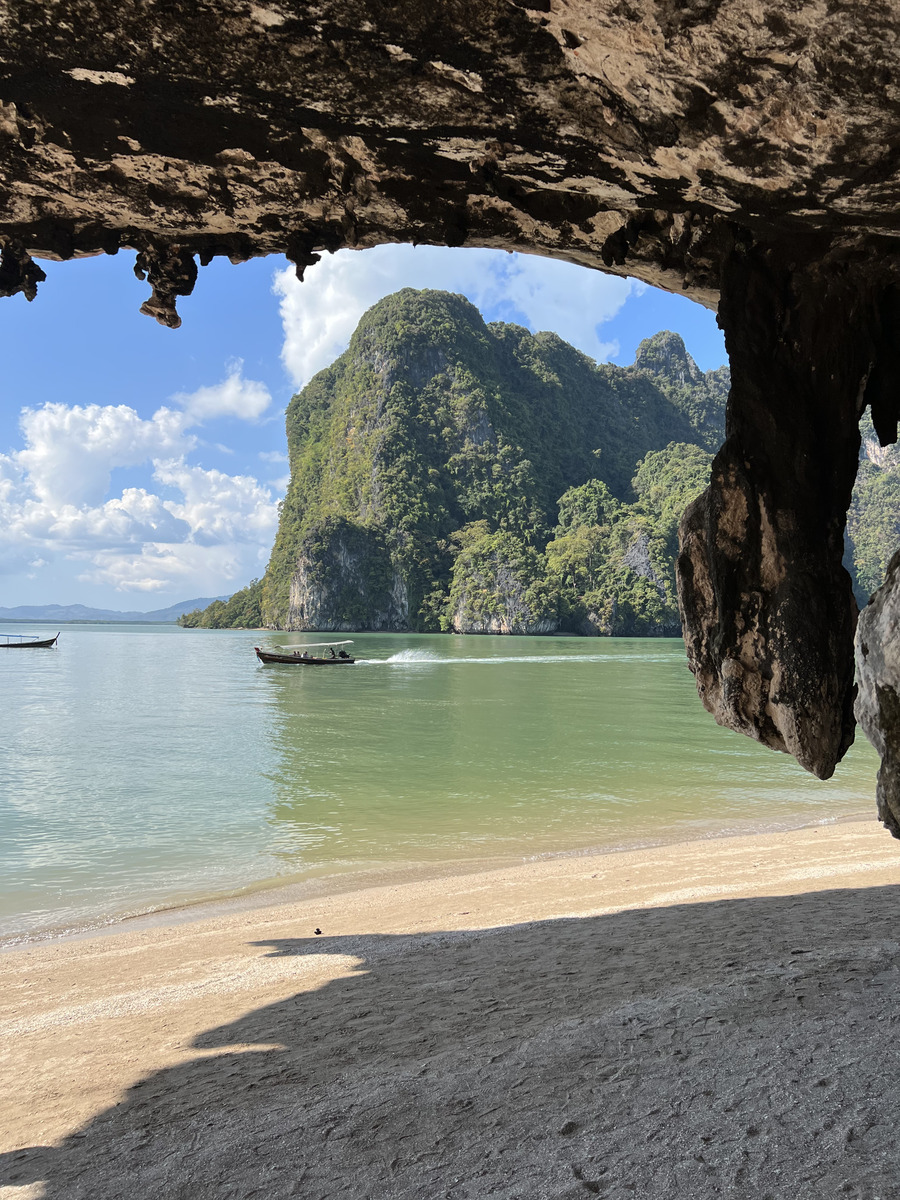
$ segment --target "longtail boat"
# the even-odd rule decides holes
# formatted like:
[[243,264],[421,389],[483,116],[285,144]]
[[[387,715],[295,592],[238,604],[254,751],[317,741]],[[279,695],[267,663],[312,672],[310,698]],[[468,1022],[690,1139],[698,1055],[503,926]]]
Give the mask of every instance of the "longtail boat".
[[[52,638],[40,640],[35,640],[34,635],[14,634],[4,634],[0,635],[6,641],[0,641],[0,648],[49,648],[54,646],[59,636],[59,632]],[[31,637],[32,640],[23,640]]]
[[[334,654],[334,647],[341,647],[352,644],[352,640],[321,643],[315,643],[284,647],[283,650],[291,653],[267,651],[258,647],[254,648],[260,662],[277,664],[326,666],[349,665],[355,663],[356,659],[343,650],[338,654]],[[308,653],[309,649],[331,647],[331,655],[321,657],[312,656]]]

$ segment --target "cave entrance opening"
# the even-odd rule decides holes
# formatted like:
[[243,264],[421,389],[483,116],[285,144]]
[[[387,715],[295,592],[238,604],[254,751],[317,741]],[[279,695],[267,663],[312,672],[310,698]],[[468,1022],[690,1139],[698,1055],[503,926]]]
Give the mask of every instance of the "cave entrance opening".
[[[780,249],[736,241],[724,260],[721,320],[738,377],[729,406],[729,440],[717,460],[710,492],[690,511],[681,570],[689,655],[704,702],[720,722],[796,756],[806,768],[827,778],[852,738],[852,644],[855,610],[842,560],[844,520],[858,463],[858,417],[869,404],[879,439],[889,443],[895,435],[896,403],[889,386],[893,373],[894,293],[889,279],[862,282],[853,272],[828,265],[797,266]],[[342,265],[388,254],[469,256],[461,283],[436,263],[414,282],[472,292],[504,317],[542,326],[541,312],[572,313],[572,324],[596,340],[595,358],[604,356],[603,338],[614,337],[621,355],[629,337],[610,333],[644,287],[619,276],[586,271],[590,288],[555,282],[543,295],[536,275],[578,269],[556,259],[496,253],[506,265],[493,278],[484,258],[491,250],[398,246],[339,253],[307,268],[308,283],[295,285],[290,265],[277,270],[273,294],[271,261],[257,259],[232,274],[243,292],[248,275],[259,304],[235,305],[218,324],[219,341],[205,332],[200,342],[216,346],[222,379],[174,385],[175,370],[144,416],[136,409],[135,428],[164,424],[159,414],[170,402],[182,425],[165,449],[177,456],[189,430],[185,420],[242,422],[246,431],[285,394],[284,378],[276,385],[254,377],[245,364],[264,356],[246,351],[241,337],[269,311],[268,358],[281,363],[292,386],[340,341],[335,300],[352,295],[357,303],[384,265],[356,276]],[[84,457],[83,486],[64,491],[69,469],[45,471],[44,500],[88,509],[105,477],[117,484],[119,495],[106,494],[120,520],[135,530],[140,519],[122,503],[127,494],[160,511],[144,528],[158,535],[149,558],[106,551],[94,577],[117,587],[180,555],[160,540],[160,522],[197,520],[185,490],[192,472],[152,468],[162,490],[149,488],[147,464],[93,453]],[[129,358],[129,397],[140,391],[146,405],[162,358],[152,338],[169,335],[151,322],[140,323],[144,332],[109,338],[113,305],[104,312],[104,291],[79,286],[61,302],[68,315],[71,352],[60,357],[72,371],[75,340],[94,347],[94,362]],[[190,326],[212,281],[219,314],[227,311],[226,264],[214,260],[202,275],[196,295],[180,301]],[[121,272],[121,263],[112,259],[53,266],[35,313],[54,305],[53,289],[66,273]],[[264,526],[267,482],[247,472],[260,489],[252,500],[237,497],[228,524],[237,546],[250,509]],[[20,394],[67,395],[70,380],[39,386],[48,364],[33,357]],[[103,350],[70,319],[76,309],[105,327]],[[680,297],[658,292],[657,304],[681,305],[714,330],[709,312]],[[316,299],[314,273],[330,271],[331,309]],[[213,474],[238,478],[222,460],[200,469],[208,485]],[[311,320],[334,317],[327,337],[310,335]],[[42,431],[27,421],[31,461]],[[68,449],[65,467],[77,456],[77,436]],[[275,465],[279,451],[256,449]],[[178,348],[182,365],[194,350]]]

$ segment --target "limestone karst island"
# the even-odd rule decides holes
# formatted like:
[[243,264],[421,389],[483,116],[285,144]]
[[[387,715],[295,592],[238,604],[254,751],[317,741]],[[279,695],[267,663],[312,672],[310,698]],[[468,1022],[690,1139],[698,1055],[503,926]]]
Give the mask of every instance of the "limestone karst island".
[[[900,863],[900,181],[896,167],[900,9],[881,0],[470,0],[374,2],[33,0],[0,12],[0,303],[7,401],[0,459],[0,668],[5,737],[0,766],[0,1189],[14,1200],[327,1200],[715,1200],[894,1200],[900,1193],[896,1140]],[[552,267],[620,287],[618,310],[585,286],[586,355],[565,289],[514,296],[498,258],[539,288]],[[353,644],[339,671],[298,665],[325,641]],[[423,279],[422,254],[481,265]],[[298,342],[338,348],[297,371]],[[694,346],[690,329],[710,330],[720,356]],[[38,612],[92,614],[48,627]]]
[[[713,454],[724,439],[728,369],[700,371],[677,334],[661,332],[641,342],[632,368],[599,365],[557,336],[496,322],[489,325],[463,296],[408,289],[382,300],[365,315],[344,354],[292,399],[286,415],[291,478],[266,576],[232,597],[178,618],[184,627],[267,627],[300,631],[360,631],[669,636],[681,634],[675,579],[678,520],[707,484]],[[845,562],[862,605],[885,577],[890,531],[900,526],[900,476],[892,453],[880,452],[870,424],[860,450],[862,463],[850,515]]]

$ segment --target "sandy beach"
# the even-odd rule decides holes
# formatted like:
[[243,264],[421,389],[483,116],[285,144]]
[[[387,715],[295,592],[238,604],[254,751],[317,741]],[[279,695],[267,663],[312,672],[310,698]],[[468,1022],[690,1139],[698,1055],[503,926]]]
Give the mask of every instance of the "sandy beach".
[[2,1039],[0,1196],[4,1199],[137,1197],[477,1198],[652,1197],[898,1197],[900,1186],[894,1123],[900,1097],[900,1052],[897,1047],[899,846],[874,820],[608,854],[550,859],[500,870],[392,885],[146,927],[123,926],[102,936],[42,943],[0,955],[0,1027]]

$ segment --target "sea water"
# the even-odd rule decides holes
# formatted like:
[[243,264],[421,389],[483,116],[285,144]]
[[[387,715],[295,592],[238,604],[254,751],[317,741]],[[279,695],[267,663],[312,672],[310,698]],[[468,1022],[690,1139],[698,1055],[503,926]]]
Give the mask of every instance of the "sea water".
[[363,871],[437,870],[448,863],[501,861],[827,822],[872,813],[877,757],[861,737],[828,783],[812,779],[790,759],[716,726],[698,701],[678,640],[354,635],[355,665],[332,668],[259,665],[253,645],[277,648],[322,637],[245,631],[185,630],[170,626],[64,626],[56,650],[0,651],[0,691],[5,719],[0,762],[0,939],[12,940],[99,926],[129,915],[280,882],[340,880]]

